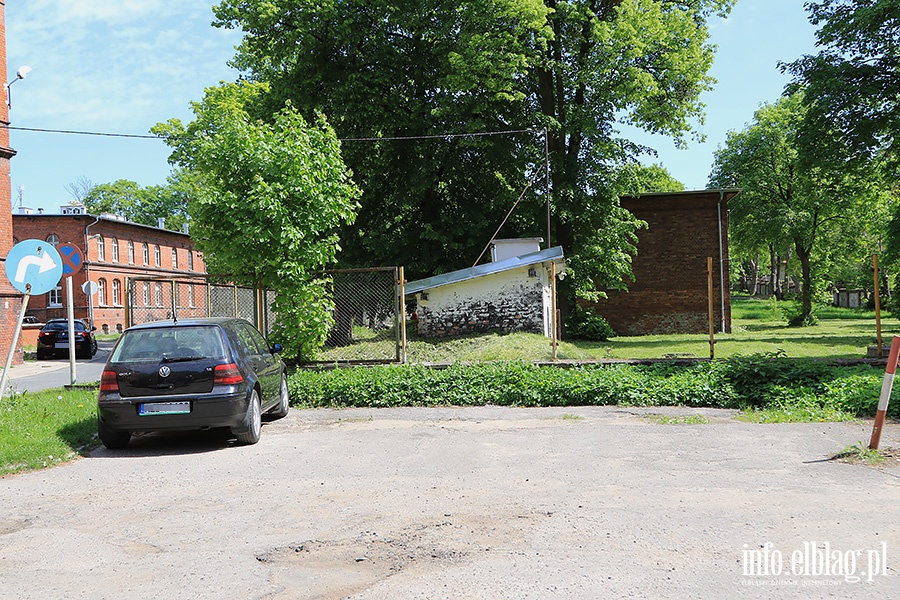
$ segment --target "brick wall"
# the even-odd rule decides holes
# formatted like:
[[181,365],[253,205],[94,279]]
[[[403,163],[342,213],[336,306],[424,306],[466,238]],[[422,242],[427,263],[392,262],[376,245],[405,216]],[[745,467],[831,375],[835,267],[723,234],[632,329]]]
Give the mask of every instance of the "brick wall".
[[[0,122],[4,125],[0,129],[0,257],[6,258],[13,244],[11,204],[10,160],[16,153],[10,148],[9,131],[9,112],[5,97],[0,103]],[[23,295],[12,287],[6,276],[4,263],[3,273],[0,273],[0,350],[4,364],[10,348],[22,302]],[[0,65],[5,79],[7,71],[5,21],[5,1],[0,0]],[[21,340],[15,350],[13,363],[19,365],[22,361]]]
[[[737,192],[709,190],[700,192],[650,194],[635,198],[622,198],[622,206],[647,223],[649,228],[638,231],[638,252],[633,264],[634,281],[628,284],[629,292],[607,291],[608,299],[593,304],[619,335],[634,335],[684,333],[705,333],[709,332],[708,282],[707,271],[708,257],[713,257],[713,277],[715,330],[720,333],[722,320],[722,293],[725,298],[725,331],[731,331],[730,293],[728,284],[727,203]],[[719,203],[721,199],[721,210],[725,289],[720,285],[719,234]]]
[[[12,216],[16,240],[35,239],[45,240],[52,235],[56,236],[61,244],[70,244],[79,248],[86,259],[83,268],[72,276],[75,317],[90,321],[93,314],[93,324],[101,331],[117,332],[126,327],[125,301],[127,278],[144,276],[159,277],[183,277],[206,274],[202,255],[194,249],[189,236],[182,233],[105,218],[99,220],[93,215],[17,215]],[[65,317],[67,301],[64,281],[62,285],[61,306],[50,305],[50,294],[35,297],[29,305],[28,313],[43,321],[49,318]],[[81,287],[88,279],[105,287],[105,298],[95,294],[90,302]],[[103,257],[100,256],[100,239],[102,239]],[[145,243],[147,247],[147,262],[144,258]],[[133,247],[133,256],[129,249],[129,242]],[[114,297],[115,288],[119,293],[118,298]],[[157,267],[157,248],[160,263]],[[173,249],[177,258],[173,263]]]

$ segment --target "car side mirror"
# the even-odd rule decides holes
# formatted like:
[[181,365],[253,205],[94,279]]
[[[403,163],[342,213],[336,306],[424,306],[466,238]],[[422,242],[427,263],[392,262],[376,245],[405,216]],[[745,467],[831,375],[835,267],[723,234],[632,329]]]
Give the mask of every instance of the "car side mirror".
[[279,343],[276,343],[272,345],[271,351],[274,353],[278,353],[282,352],[283,349],[283,345]]

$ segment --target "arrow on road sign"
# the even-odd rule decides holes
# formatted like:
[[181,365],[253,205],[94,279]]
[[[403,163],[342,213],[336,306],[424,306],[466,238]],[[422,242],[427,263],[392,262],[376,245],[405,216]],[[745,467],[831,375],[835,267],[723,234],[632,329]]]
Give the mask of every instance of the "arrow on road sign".
[[20,283],[24,283],[27,270],[30,266],[39,266],[39,274],[53,269],[58,266],[54,261],[52,256],[48,253],[43,253],[39,256],[26,256],[19,262],[14,281]]

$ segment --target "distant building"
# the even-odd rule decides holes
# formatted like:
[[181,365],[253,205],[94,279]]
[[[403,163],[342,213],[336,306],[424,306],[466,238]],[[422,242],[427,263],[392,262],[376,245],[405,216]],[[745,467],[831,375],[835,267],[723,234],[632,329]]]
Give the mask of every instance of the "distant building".
[[[72,276],[75,317],[91,322],[100,332],[109,333],[120,331],[126,326],[127,287],[129,280],[142,277],[148,280],[136,282],[131,301],[147,312],[159,307],[158,318],[170,318],[163,307],[170,306],[171,285],[149,279],[204,277],[206,271],[202,254],[195,249],[188,233],[132,223],[113,215],[96,216],[84,213],[82,207],[63,207],[64,214],[33,214],[26,208],[11,218],[16,242],[28,239],[44,240],[54,245],[69,244],[78,248],[85,259],[82,268]],[[65,317],[67,303],[64,279],[54,291],[30,299],[27,312],[42,321],[56,317]],[[191,296],[183,302],[199,305],[205,304],[205,299]]]
[[716,332],[731,332],[731,313],[729,279],[728,224],[727,204],[740,190],[727,189],[646,194],[639,197],[622,197],[621,204],[635,216],[648,223],[648,228],[638,231],[637,255],[632,264],[634,280],[627,282],[628,291],[605,290],[609,298],[592,304],[619,335],[635,335],[689,333],[705,333],[709,331],[708,257],[713,259],[713,321]]

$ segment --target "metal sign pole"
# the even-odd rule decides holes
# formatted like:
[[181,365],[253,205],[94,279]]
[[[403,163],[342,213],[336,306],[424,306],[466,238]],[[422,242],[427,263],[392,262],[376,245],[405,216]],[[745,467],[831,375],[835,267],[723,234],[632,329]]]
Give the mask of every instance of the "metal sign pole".
[[76,356],[74,318],[73,285],[71,276],[66,276],[66,283],[67,307],[68,330],[69,342],[68,340],[69,350],[70,385],[76,384]]
[[[22,326],[23,321],[30,297],[30,291],[27,291],[23,298],[22,306],[11,344],[0,384],[0,399],[1,401],[5,393],[10,369]],[[26,288],[30,290],[30,284]]]

